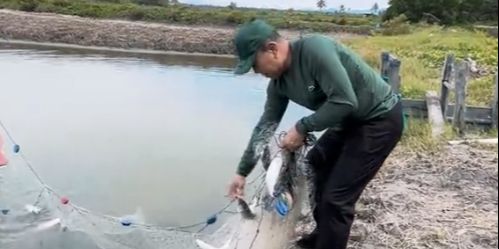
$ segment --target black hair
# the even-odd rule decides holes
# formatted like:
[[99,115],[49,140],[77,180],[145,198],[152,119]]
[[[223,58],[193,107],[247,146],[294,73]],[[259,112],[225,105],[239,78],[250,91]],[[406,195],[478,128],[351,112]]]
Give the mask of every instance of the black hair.
[[277,30],[274,30],[272,34],[271,35],[268,40],[271,41],[277,41],[281,39],[281,35],[279,34]]
[[283,38],[282,37],[278,32],[277,30],[274,30],[270,36],[266,41],[267,42],[264,42],[260,48],[260,50],[264,51],[266,50],[266,46],[265,45],[269,42],[276,42]]

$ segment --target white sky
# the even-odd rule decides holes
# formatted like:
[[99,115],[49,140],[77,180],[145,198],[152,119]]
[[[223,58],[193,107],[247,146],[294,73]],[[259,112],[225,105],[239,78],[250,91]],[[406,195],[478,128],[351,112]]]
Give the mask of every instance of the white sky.
[[[180,2],[192,4],[215,5],[224,6],[228,6],[230,2],[235,2],[238,6],[243,7],[276,8],[283,9],[295,8],[293,9],[310,9],[317,8],[316,6],[317,0],[249,0],[180,0]],[[327,8],[339,8],[339,6],[343,4],[346,8],[357,9],[371,9],[375,2],[379,3],[380,8],[386,8],[388,5],[388,0],[326,0]]]

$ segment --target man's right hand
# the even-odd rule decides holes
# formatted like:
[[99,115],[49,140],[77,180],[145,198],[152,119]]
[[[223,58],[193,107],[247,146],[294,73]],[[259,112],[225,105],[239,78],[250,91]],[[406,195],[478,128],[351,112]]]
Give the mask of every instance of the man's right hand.
[[244,195],[244,190],[246,183],[246,179],[245,177],[240,175],[236,175],[229,186],[229,194],[228,192],[229,197],[233,200],[238,199],[242,199]]

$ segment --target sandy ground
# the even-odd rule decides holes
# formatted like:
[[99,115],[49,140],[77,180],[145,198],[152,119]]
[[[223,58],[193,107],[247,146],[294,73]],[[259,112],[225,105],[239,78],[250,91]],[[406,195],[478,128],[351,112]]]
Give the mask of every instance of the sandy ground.
[[[31,41],[47,43],[60,43],[84,46],[95,46],[128,49],[139,49],[215,54],[234,54],[232,40],[234,29],[226,27],[215,27],[185,26],[155,23],[125,21],[121,20],[103,20],[47,13],[36,13],[15,11],[0,9],[0,39],[8,39]],[[300,36],[300,31],[281,30],[281,34],[285,37],[293,39]],[[341,39],[354,36],[354,34],[344,33],[330,33],[329,36]]]
[[[349,249],[367,249],[382,248],[399,249],[412,248],[416,249],[430,248],[434,249],[445,248],[453,249],[498,248],[498,157],[497,148],[486,148],[468,145],[444,147],[440,152],[422,154],[398,148],[387,162],[383,169],[362,196],[357,209],[357,219],[354,225]],[[302,234],[313,229],[314,225],[309,216],[298,228],[298,233]]]

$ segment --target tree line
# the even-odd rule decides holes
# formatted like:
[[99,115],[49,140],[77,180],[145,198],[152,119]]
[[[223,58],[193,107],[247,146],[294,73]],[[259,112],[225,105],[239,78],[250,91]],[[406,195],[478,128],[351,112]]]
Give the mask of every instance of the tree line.
[[384,20],[392,19],[402,14],[406,16],[409,21],[414,22],[427,21],[434,22],[438,22],[445,25],[460,24],[483,22],[495,22],[497,25],[498,15],[498,0],[389,0],[389,7],[383,17]]

